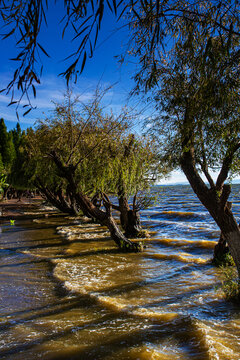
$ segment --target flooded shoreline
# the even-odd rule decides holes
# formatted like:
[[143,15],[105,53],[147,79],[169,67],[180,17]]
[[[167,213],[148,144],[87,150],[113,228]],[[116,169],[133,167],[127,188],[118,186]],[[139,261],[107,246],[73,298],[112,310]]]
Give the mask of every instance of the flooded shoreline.
[[[219,232],[215,225],[188,188],[164,187],[161,194],[161,202],[142,212],[143,225],[149,229],[150,237],[144,240],[146,247],[143,253],[124,254],[118,251],[105,228],[81,219],[58,216],[48,217],[36,215],[34,219],[18,219],[12,227],[8,221],[1,222],[0,306],[1,310],[0,341],[0,359],[93,359],[129,359],[134,360],[161,359],[219,359],[224,360],[239,359],[240,345],[239,337],[240,323],[240,312],[238,306],[225,301],[222,293],[215,288],[221,284],[221,274],[211,263],[213,248],[218,238]],[[240,212],[238,198],[234,210],[238,216]]]

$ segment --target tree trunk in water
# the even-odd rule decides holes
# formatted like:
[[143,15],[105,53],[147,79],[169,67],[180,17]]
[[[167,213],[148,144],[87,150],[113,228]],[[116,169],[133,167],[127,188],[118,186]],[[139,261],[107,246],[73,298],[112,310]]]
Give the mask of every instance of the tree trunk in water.
[[220,215],[218,219],[215,219],[215,220],[219,226],[222,232],[223,238],[225,239],[230,251],[230,252],[237,267],[239,276],[240,278],[240,231],[238,225],[235,220],[231,210],[226,209],[223,214]]
[[77,215],[77,210],[70,205],[68,203],[64,197],[61,190],[60,190],[56,193],[51,192],[50,190],[41,183],[40,179],[38,179],[35,181],[35,185],[43,196],[54,206],[62,212],[71,215]]
[[117,225],[113,217],[110,215],[105,218],[102,224],[106,226],[108,228],[112,238],[120,249],[126,251],[133,251],[137,252],[142,250],[141,246],[139,243],[135,243],[126,238]]
[[137,237],[141,229],[140,218],[138,211],[134,210],[129,210],[127,214],[128,220],[127,219],[127,224],[125,230],[125,232],[126,236],[133,237]]
[[225,258],[226,260],[226,255],[230,253],[229,250],[229,246],[228,248],[226,240],[221,231],[221,234],[218,243],[215,245],[214,250],[213,262],[217,265],[220,265],[226,263]]
[[77,185],[74,176],[76,168],[73,166],[65,166],[58,155],[54,151],[50,154],[63,177],[68,181],[68,182],[71,193],[75,200],[77,205],[87,217],[91,217],[95,219],[100,223],[108,228],[110,232],[112,238],[120,249],[127,251],[141,251],[142,249],[141,244],[135,243],[127,239],[118,227],[111,214],[111,206],[106,201],[104,205],[107,211],[103,211],[99,208],[93,204],[87,195],[77,190]]
[[230,186],[226,185],[223,185],[220,198],[216,186],[209,189],[203,181],[200,176],[195,166],[194,157],[193,152],[195,151],[191,148],[190,150],[184,152],[182,156],[181,163],[181,167],[187,178],[193,190],[201,202],[209,212],[219,227],[221,231],[223,236],[227,243],[229,247],[230,252],[237,267],[239,278],[240,276],[240,231],[232,213],[231,209],[228,208],[227,203],[227,199],[230,193]]
[[[213,262],[217,265],[223,265],[227,263],[227,259],[225,255],[230,254],[229,248],[227,245],[226,239],[225,238],[222,232],[221,231],[220,237],[218,242],[215,246],[214,249],[214,253]],[[227,202],[227,206],[230,211],[232,207],[232,203],[231,202]]]
[[100,209],[94,205],[86,195],[80,192],[76,192],[75,197],[78,204],[85,215],[90,216],[95,219],[103,225],[105,225],[108,229],[112,238],[120,249],[126,251],[140,251],[143,249],[139,243],[135,243],[126,238],[122,232],[117,225],[111,213],[111,208],[109,204],[107,206],[105,203],[106,212]]
[[119,208],[120,214],[120,219],[121,225],[127,237],[137,237],[141,229],[140,218],[139,213],[136,209],[131,210],[129,206],[127,197],[123,189],[120,189],[118,193]]

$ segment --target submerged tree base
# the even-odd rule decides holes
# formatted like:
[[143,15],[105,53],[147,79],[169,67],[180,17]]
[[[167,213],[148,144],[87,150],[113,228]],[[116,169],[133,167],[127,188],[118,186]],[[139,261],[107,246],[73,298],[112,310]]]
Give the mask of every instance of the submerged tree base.
[[124,242],[120,247],[119,245],[119,249],[123,251],[124,252],[142,252],[143,250],[143,246],[141,242],[133,242],[128,240],[128,242]]
[[227,300],[231,301],[238,302],[240,301],[240,281],[238,277],[237,271],[235,266],[221,266],[221,269],[223,277],[222,284],[221,288]]
[[225,252],[227,253],[219,254],[216,256],[214,255],[212,262],[215,266],[219,267],[224,266],[222,267],[231,266],[235,266],[234,260],[233,259],[230,253],[231,252]]
[[229,246],[228,248],[227,243],[222,233],[221,234],[218,243],[215,245],[214,250],[213,264],[217,266],[217,267],[224,266],[234,266],[235,264],[233,258],[230,253]]

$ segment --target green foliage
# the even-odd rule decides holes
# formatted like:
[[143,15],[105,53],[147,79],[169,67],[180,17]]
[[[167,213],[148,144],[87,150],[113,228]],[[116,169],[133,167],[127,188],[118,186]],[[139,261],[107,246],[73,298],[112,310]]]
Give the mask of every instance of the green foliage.
[[3,167],[2,156],[0,152],[0,174],[2,175],[4,171],[4,165]]
[[[238,61],[236,55],[240,48],[240,36],[218,27],[213,35],[212,30],[214,26],[213,18],[220,15],[212,6],[211,2],[206,3],[201,10],[198,3],[191,5],[187,1],[186,6],[190,13],[204,12],[203,22],[194,21],[192,17],[173,17],[168,31],[174,38],[167,48],[163,53],[161,37],[156,36],[162,25],[158,23],[158,18],[153,15],[157,10],[155,5],[147,10],[139,5],[138,17],[141,15],[142,23],[133,11],[133,30],[134,45],[132,53],[139,59],[139,73],[135,75],[136,84],[135,93],[150,91],[149,101],[155,100],[156,115],[148,119],[149,133],[159,145],[161,161],[176,168],[180,165],[183,154],[194,148],[194,160],[197,168],[207,174],[209,169],[220,170],[223,164],[229,168],[224,169],[230,177],[233,172],[239,172],[239,140],[240,136],[239,117],[240,101],[239,94],[240,82],[238,74]],[[230,12],[226,11],[224,18],[226,29],[230,29],[231,26],[237,26],[236,19],[231,19]],[[175,7],[181,12],[181,1]],[[167,34],[163,34],[164,39]]]
[[28,177],[25,176],[24,165],[26,154],[24,150],[25,132],[21,130],[20,124],[17,122],[16,128],[8,132],[5,123],[3,119],[0,119],[0,183],[1,193],[3,193],[3,189],[8,187],[10,185],[17,189],[23,189],[23,190],[28,188]]
[[14,147],[12,134],[7,132],[7,128],[5,124],[4,119],[0,118],[0,153],[2,158],[2,162],[4,167],[7,171],[9,171],[14,160],[16,154],[15,153],[15,149]]
[[234,260],[233,259],[230,253],[226,253],[214,258],[213,261],[214,265],[218,267],[224,267],[231,266],[235,266]]
[[127,108],[118,116],[104,112],[100,102],[103,94],[97,91],[94,99],[88,103],[82,104],[76,99],[72,99],[71,93],[67,93],[64,103],[57,104],[52,116],[39,121],[35,130],[29,130],[26,136],[26,142],[25,149],[28,154],[28,159],[25,163],[26,169],[32,182],[39,180],[53,190],[60,187],[67,193],[67,182],[57,168],[51,156],[51,152],[55,151],[60,157],[66,167],[71,167],[75,169],[74,174],[79,190],[91,196],[98,191],[117,194],[120,186],[125,186],[128,197],[138,191],[146,188],[156,179],[157,167],[158,162],[155,153],[153,142],[146,138],[142,138],[129,134],[133,116]]
[[66,186],[67,184],[51,158],[51,151],[56,151],[60,156],[65,165],[76,167],[75,175],[80,189],[84,192],[93,192],[97,189],[101,190],[105,190],[106,183],[107,163],[107,144],[114,138],[119,136],[126,126],[125,121],[120,121],[111,115],[104,114],[99,105],[99,97],[96,93],[96,98],[87,104],[82,104],[76,99],[72,100],[70,94],[67,93],[64,104],[57,104],[52,117],[39,121],[35,131],[32,130],[27,133],[27,143],[26,148],[29,155],[29,159],[28,170],[33,169],[32,178],[33,181],[40,177],[42,181],[50,186],[56,187],[57,183]]
[[26,136],[25,131],[21,131],[21,129],[19,123],[17,123],[16,129],[15,129],[11,131],[15,148],[15,151],[16,155],[14,160],[12,164],[11,171],[8,177],[9,182],[14,188],[19,190],[23,190],[31,188],[28,173],[27,174],[25,168],[25,164],[27,161],[27,155],[25,147],[26,140]]
[[7,160],[6,158],[7,158],[6,152],[8,140],[7,128],[6,126],[3,118],[1,118],[0,121],[0,151],[2,162],[5,166],[5,164]]
[[4,193],[4,188],[8,186],[7,181],[7,177],[2,161],[2,157],[0,153],[0,200],[2,200]]
[[223,266],[225,267],[221,267],[222,276],[223,276],[222,284],[221,288],[224,293],[227,300],[230,300],[239,302],[240,296],[240,281],[238,278],[236,268],[232,266],[226,266],[228,267]]

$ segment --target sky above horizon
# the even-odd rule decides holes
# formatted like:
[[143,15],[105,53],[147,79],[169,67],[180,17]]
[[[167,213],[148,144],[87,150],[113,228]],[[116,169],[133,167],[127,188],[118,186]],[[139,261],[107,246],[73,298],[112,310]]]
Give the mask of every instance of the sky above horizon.
[[[92,58],[87,60],[83,73],[79,77],[76,85],[71,84],[74,95],[79,95],[82,101],[87,101],[91,99],[98,84],[102,87],[106,88],[113,85],[104,98],[104,105],[115,113],[119,113],[122,107],[127,104],[133,107],[139,107],[138,98],[129,98],[129,93],[132,89],[134,85],[133,76],[135,72],[136,66],[132,60],[128,60],[120,65],[116,57],[126,51],[128,39],[128,31],[123,22],[117,22],[113,15],[108,10],[104,15],[96,49]],[[48,26],[43,25],[39,41],[40,43],[49,54],[51,58],[47,58],[44,54],[40,54],[43,66],[43,74],[41,78],[41,84],[36,86],[37,94],[36,100],[32,98],[32,105],[38,107],[24,117],[22,115],[26,109],[19,109],[20,123],[22,129],[33,126],[36,120],[49,114],[50,111],[54,109],[54,102],[61,102],[67,89],[65,79],[58,75],[62,72],[70,65],[70,61],[63,60],[75,50],[78,42],[71,42],[72,32],[67,33],[62,41],[61,32],[62,28],[60,21],[64,14],[64,10],[62,6],[59,2],[49,2],[49,8],[47,14]],[[14,39],[10,37],[1,41],[0,74],[1,83],[0,88],[5,88],[12,78],[15,68],[15,62],[9,59],[16,57],[19,51],[15,47]],[[7,95],[3,91],[0,95],[0,115],[4,120],[9,130],[15,127],[17,122],[16,111],[16,107],[8,105],[11,100],[11,94]],[[169,178],[161,180],[160,184],[177,183],[187,182],[185,175],[179,171],[174,171]],[[138,123],[138,130],[142,128],[142,123]]]
[[[133,86],[133,82],[131,78],[134,72],[133,69],[134,65],[129,63],[120,66],[115,56],[119,55],[122,53],[127,41],[126,33],[126,29],[117,31],[117,28],[122,26],[122,23],[117,23],[112,14],[108,11],[103,19],[102,26],[95,52],[93,58],[87,60],[84,71],[79,78],[77,85],[71,84],[74,94],[81,96],[81,99],[85,101],[91,98],[98,83],[104,88],[114,85],[107,95],[105,101],[107,105],[115,111],[119,111],[121,107],[127,103],[129,92]],[[60,102],[67,88],[65,79],[58,75],[62,72],[71,64],[71,60],[63,60],[74,51],[79,44],[77,41],[71,42],[73,34],[70,28],[62,41],[61,31],[63,27],[60,23],[65,11],[60,3],[49,2],[49,8],[47,12],[47,19],[48,23],[47,28],[44,23],[39,38],[39,42],[49,54],[51,58],[47,58],[42,52],[41,57],[43,68],[43,75],[41,78],[41,84],[36,86],[37,92],[37,98],[32,100],[33,106],[37,106],[37,110],[32,110],[26,117],[22,117],[22,113],[27,109],[21,110],[21,106],[19,109],[21,127],[26,127],[32,125],[36,119],[49,110],[53,109],[54,105],[52,101]],[[15,70],[16,62],[9,59],[16,57],[19,51],[15,48],[14,38],[10,37],[1,41],[2,50],[0,60],[1,89],[6,87],[11,80]],[[7,123],[8,128],[15,127],[17,120],[14,105],[9,107],[7,106],[11,99],[11,94],[7,95],[3,91],[0,95],[0,105],[1,115]]]

